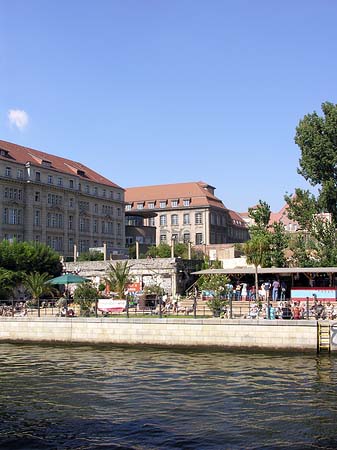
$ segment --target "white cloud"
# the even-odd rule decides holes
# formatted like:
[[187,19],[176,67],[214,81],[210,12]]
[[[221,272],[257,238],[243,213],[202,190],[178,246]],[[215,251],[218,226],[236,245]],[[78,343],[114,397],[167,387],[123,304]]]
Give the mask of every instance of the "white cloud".
[[24,110],[12,109],[8,111],[8,119],[11,126],[15,126],[16,127],[21,131],[27,127],[29,120],[29,116]]

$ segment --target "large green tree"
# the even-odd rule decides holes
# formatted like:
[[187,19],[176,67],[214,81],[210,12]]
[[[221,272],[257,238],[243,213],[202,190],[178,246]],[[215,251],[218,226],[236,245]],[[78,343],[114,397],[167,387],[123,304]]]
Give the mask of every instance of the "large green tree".
[[326,102],[321,105],[323,116],[319,116],[315,111],[313,113],[305,115],[300,121],[296,129],[295,141],[301,150],[301,154],[298,171],[312,186],[317,186],[319,190],[318,202],[323,212],[327,212],[332,214],[333,221],[337,224],[337,104]]

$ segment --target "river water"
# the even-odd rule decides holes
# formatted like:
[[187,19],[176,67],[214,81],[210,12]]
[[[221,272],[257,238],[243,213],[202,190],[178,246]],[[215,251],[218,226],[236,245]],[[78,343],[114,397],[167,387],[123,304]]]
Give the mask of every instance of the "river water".
[[337,449],[337,358],[333,356],[224,352],[126,348],[113,347],[57,346],[0,344],[0,449],[258,449]]

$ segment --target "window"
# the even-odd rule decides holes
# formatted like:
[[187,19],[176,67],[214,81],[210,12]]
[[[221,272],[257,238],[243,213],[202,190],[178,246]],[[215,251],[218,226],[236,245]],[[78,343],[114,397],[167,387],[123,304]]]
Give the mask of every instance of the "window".
[[63,181],[62,177],[58,177],[57,182],[58,186],[62,186],[63,185]]
[[149,210],[150,209],[154,209],[155,207],[155,202],[149,202],[148,205]]
[[71,214],[68,218],[68,228],[69,230],[73,230],[73,217]]
[[96,234],[98,231],[98,222],[96,218],[93,222],[93,230]]
[[47,180],[48,184],[53,184],[53,176],[52,175],[48,175]]
[[160,218],[160,226],[166,226],[167,224],[167,216],[165,215],[161,215]]
[[89,185],[85,185],[85,192],[89,194],[90,193],[90,189]]
[[190,224],[190,216],[187,212],[185,215],[184,213],[183,220],[183,224],[186,225]]
[[177,214],[173,214],[172,216],[171,214],[171,225],[178,225],[178,216]]
[[121,215],[121,208],[117,208],[117,216],[120,217]]
[[125,204],[125,209],[126,211],[131,210],[131,204],[127,204],[126,206]]
[[195,241],[196,245],[200,245],[203,244],[203,234],[201,233],[196,233],[195,237]]
[[177,233],[173,233],[172,236],[172,240],[176,242],[177,244],[178,240],[178,234]]
[[166,234],[161,234],[160,237],[160,243],[165,243],[167,240]]
[[178,207],[178,200],[172,200],[171,202],[171,206],[174,207]]
[[69,188],[72,189],[74,188],[74,181],[73,180],[69,180]]
[[41,213],[40,215],[40,210],[35,210],[34,215],[34,225],[36,226],[40,226],[40,219]]
[[144,203],[137,203],[137,209],[139,210],[143,209],[144,205]]
[[190,206],[190,199],[184,199],[183,201],[183,205],[186,206]]
[[117,235],[121,235],[121,223],[117,223]]
[[202,213],[198,212],[199,213],[195,213],[195,224],[198,225],[202,224]]
[[106,191],[107,190],[103,189],[102,194],[103,197],[106,197]]
[[14,188],[10,188],[6,187],[4,190],[4,197],[5,199],[16,200],[22,200],[23,198],[23,191],[20,189]]
[[5,170],[5,176],[7,177],[11,177],[11,169],[10,167],[6,167]]
[[50,228],[63,228],[63,215],[58,213],[48,213],[47,216],[47,227]]
[[17,178],[19,179],[23,179],[23,175],[24,173],[22,169],[17,169]]
[[35,202],[40,202],[40,193],[41,192],[37,191],[35,193],[34,199],[35,197]]
[[160,206],[159,204],[160,208],[165,208],[166,206],[166,201],[160,201]]
[[16,225],[21,225],[22,223],[22,210],[14,208],[4,208],[3,211],[3,224]]
[[98,211],[98,204],[94,204],[94,211],[97,215]]
[[74,249],[74,240],[73,238],[69,238],[68,241],[68,252],[72,252]]
[[98,188],[96,187],[94,187],[94,195],[97,196],[98,194]]
[[183,236],[183,242],[186,243],[190,242],[190,233],[184,233]]
[[38,172],[35,172],[35,180],[38,182],[42,181],[41,180],[41,176],[40,172],[36,171]]
[[152,217],[151,218],[150,217],[148,221],[149,225],[149,226],[154,227],[155,227],[155,219],[156,218]]
[[74,199],[73,198],[69,198],[69,207],[72,208],[73,208],[74,204]]

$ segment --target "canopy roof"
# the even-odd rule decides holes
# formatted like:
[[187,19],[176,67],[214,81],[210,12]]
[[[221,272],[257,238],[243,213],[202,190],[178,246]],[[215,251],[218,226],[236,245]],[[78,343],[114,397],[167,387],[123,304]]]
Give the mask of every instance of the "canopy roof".
[[[325,274],[337,273],[337,267],[309,267],[305,268],[301,267],[281,268],[274,267],[270,268],[263,268],[257,267],[257,274],[273,274],[288,275],[300,273],[310,273],[310,274],[327,273]],[[202,270],[192,273],[197,275],[208,274],[255,274],[255,267],[237,267],[235,268],[209,269]]]

